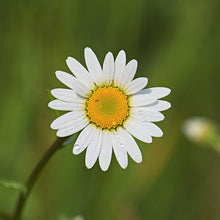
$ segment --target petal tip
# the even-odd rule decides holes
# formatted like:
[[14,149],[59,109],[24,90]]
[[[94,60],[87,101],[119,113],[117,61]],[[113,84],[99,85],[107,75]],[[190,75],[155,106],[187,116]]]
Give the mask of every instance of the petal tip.
[[56,92],[56,89],[52,89],[50,92],[53,97]]
[[62,71],[58,70],[55,72],[55,74],[58,80],[60,80],[60,79],[62,76]]
[[58,74],[59,76],[59,71],[57,71],[59,70],[55,71],[56,78]]
[[53,104],[52,106],[53,101],[52,101],[48,103],[48,107],[52,109],[53,109]]
[[126,57],[126,54],[124,50],[120,50],[118,54],[118,56],[122,56]]
[[112,52],[109,51],[106,55],[107,56],[111,59],[112,57],[113,59],[113,55]]
[[100,166],[101,170],[105,172],[108,170],[108,167],[104,167]]
[[90,52],[93,50],[89,47],[85,47],[84,51],[85,53]]
[[91,169],[93,166],[90,164],[85,164],[87,168],[87,169]]
[[69,55],[66,59],[66,60],[67,66],[71,60],[71,57]]
[[144,86],[145,88],[148,83],[148,78],[144,77],[143,77],[142,81],[143,79],[143,84],[145,84],[145,86]]
[[167,88],[167,94],[168,96],[171,92],[171,89],[169,88]]
[[72,152],[72,154],[77,155],[76,149],[73,147]]
[[161,133],[156,136],[158,137],[162,137],[163,135],[163,131],[161,129]]
[[141,163],[142,161],[142,156],[134,161],[137,163]]
[[135,59],[131,60],[137,65],[138,61]]
[[126,166],[121,166],[121,168],[125,170],[126,169],[128,165],[124,165]]
[[152,136],[150,140],[146,140],[146,143],[152,143]]
[[142,163],[143,160],[141,156],[141,158],[138,162],[137,160],[137,163]]
[[50,128],[54,130],[55,130],[54,124],[53,121],[50,125]]
[[56,133],[56,136],[59,137],[66,137],[62,135],[61,135],[59,131],[59,129]]

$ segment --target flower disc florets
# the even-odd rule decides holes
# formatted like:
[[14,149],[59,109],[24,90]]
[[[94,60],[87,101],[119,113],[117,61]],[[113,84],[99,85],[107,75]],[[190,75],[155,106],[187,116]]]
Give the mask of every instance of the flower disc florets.
[[104,88],[99,88],[95,91],[92,94],[88,99],[86,107],[88,117],[91,119],[89,120],[104,129],[105,128],[110,129],[115,128],[122,124],[128,115],[129,106],[128,105],[128,97],[121,92],[118,88],[110,87],[102,87]]

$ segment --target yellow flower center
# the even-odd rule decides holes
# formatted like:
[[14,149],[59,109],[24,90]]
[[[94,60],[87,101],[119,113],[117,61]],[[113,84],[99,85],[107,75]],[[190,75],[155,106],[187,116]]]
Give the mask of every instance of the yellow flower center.
[[120,125],[121,125],[128,115],[128,101],[127,96],[122,93],[118,88],[108,87],[103,87],[105,88],[100,88],[95,91],[90,97],[87,102],[87,107],[86,105],[87,113],[87,114],[90,119],[90,121],[94,123],[102,128],[109,128],[107,129],[115,128]]

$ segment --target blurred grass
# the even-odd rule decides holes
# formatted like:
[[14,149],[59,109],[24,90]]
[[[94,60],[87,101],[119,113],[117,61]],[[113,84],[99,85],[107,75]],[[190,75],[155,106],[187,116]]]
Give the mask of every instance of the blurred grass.
[[[152,144],[139,143],[143,156],[143,162],[138,165],[130,160],[128,168],[124,171],[119,167],[114,157],[109,171],[105,173],[101,172],[97,164],[92,170],[87,170],[84,165],[84,155],[72,156],[70,145],[58,153],[49,163],[35,187],[25,210],[25,219],[44,220],[56,219],[63,213],[67,216],[83,215],[87,219],[125,219],[129,220],[152,219],[176,219],[180,220],[201,219],[220,219],[220,178],[219,174],[220,158],[214,151],[197,147],[185,140],[181,133],[181,127],[185,118],[197,115],[209,117],[219,123],[219,59],[220,43],[219,14],[220,2],[216,0],[184,1],[138,0],[82,1],[77,0],[57,1],[44,1],[13,0],[1,2],[0,17],[1,78],[0,83],[0,138],[1,142],[0,165],[0,178],[24,182],[37,161],[55,137],[55,132],[48,127],[55,115],[48,107],[48,90],[62,85],[56,80],[54,73],[58,69],[68,71],[65,62],[66,56],[73,56],[84,64],[83,49],[87,46],[92,47],[102,62],[107,51],[111,50],[115,55],[121,49],[126,50],[128,59],[136,58],[139,62],[138,76],[145,76],[149,78],[149,86],[164,86],[172,88],[172,94],[167,98],[174,106],[165,113],[166,120],[157,124],[164,130],[164,138],[155,138]],[[12,212],[18,192],[0,188],[0,209]]]

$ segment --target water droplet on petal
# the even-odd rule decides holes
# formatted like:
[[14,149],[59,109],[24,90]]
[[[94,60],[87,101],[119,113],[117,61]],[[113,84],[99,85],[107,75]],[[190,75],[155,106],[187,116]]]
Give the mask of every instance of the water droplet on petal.
[[120,145],[123,149],[124,145],[122,142]]
[[77,143],[75,146],[74,144],[74,149],[75,151],[79,151],[80,149],[80,147]]
[[141,110],[139,112],[139,114],[143,115],[141,114],[145,113]]
[[114,131],[114,134],[118,139],[119,135],[117,131]]

